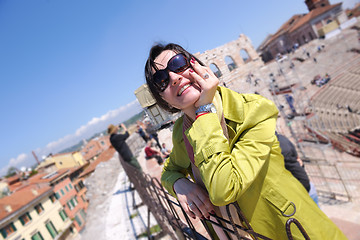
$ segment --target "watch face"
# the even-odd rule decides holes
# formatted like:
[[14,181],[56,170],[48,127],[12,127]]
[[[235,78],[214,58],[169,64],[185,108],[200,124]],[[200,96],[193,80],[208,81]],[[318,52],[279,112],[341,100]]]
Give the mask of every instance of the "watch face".
[[215,104],[210,103],[212,104],[207,104],[199,107],[196,111],[196,114],[202,112],[207,112],[216,113],[216,109],[214,105]]

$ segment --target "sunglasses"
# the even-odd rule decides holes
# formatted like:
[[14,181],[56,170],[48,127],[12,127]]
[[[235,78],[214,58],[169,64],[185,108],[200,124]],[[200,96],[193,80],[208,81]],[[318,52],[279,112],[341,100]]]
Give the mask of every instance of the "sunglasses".
[[153,79],[155,86],[160,90],[158,91],[163,92],[167,87],[170,81],[169,75],[169,71],[171,71],[175,73],[179,73],[184,71],[190,67],[190,63],[186,56],[182,53],[181,53],[174,56],[168,61],[167,66],[165,69],[160,70],[156,71],[154,75],[153,74]]

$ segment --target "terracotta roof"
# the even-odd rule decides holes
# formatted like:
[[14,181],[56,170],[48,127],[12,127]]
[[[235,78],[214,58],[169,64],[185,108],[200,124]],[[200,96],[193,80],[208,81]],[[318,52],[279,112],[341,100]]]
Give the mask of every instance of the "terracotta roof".
[[[49,183],[61,176],[69,172],[70,169],[68,168],[63,168],[65,169],[60,169],[54,172],[50,173],[40,173],[35,175],[28,179],[29,182],[32,183]],[[46,178],[44,177],[49,176]]]
[[70,175],[75,172],[79,170],[80,169],[84,168],[87,164],[86,163],[83,165],[70,168],[69,167],[70,172],[69,170],[69,175]]
[[10,184],[15,181],[19,181],[21,177],[22,176],[18,173],[10,177],[6,178],[6,182]]
[[96,167],[99,163],[104,162],[110,160],[113,156],[116,150],[112,147],[109,148],[101,153],[95,161],[91,163],[79,177],[81,177],[85,176],[90,173],[94,171]]
[[48,193],[46,192],[52,191],[52,188],[48,186],[42,186],[35,184],[31,184],[33,185],[28,185],[20,190],[16,192],[15,192],[9,196],[4,197],[0,199],[0,220],[1,220],[8,216],[12,214],[33,201],[38,198],[41,198],[43,194]]
[[306,14],[297,14],[295,15],[294,15],[280,27],[278,31],[268,39],[269,40],[262,45],[266,46],[269,43],[273,41],[273,40],[286,33],[290,31],[290,29],[302,19],[305,15]]
[[73,154],[77,152],[78,151],[74,151],[72,152],[58,153],[51,156],[48,157],[55,157],[69,154]]
[[297,14],[293,16],[281,26],[277,32],[270,38],[265,42],[262,45],[259,49],[263,46],[266,46],[280,36],[288,32],[292,32],[299,28],[312,19],[342,4],[343,3],[338,3],[336,4],[327,6],[314,9],[313,10],[306,14]]
[[316,8],[311,11],[302,18],[291,28],[289,32],[292,32],[299,28],[303,25],[308,22],[312,19],[324,13],[329,11],[334,8],[339,6],[343,3],[337,3],[337,4],[325,6],[324,7]]
[[8,186],[10,192],[14,192],[15,191],[23,186],[23,184],[27,184],[25,183],[20,181],[13,184],[9,185]]

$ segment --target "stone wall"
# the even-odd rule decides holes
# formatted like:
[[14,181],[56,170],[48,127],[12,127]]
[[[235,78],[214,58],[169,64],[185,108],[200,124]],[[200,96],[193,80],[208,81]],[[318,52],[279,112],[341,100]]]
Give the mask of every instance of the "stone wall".
[[[254,69],[264,66],[264,64],[260,57],[254,48],[249,38],[243,34],[241,34],[238,39],[213,49],[205,51],[204,53],[199,53],[193,54],[198,58],[206,65],[209,66],[214,63],[221,73],[220,79],[220,85],[226,84],[227,86],[232,84],[232,82],[237,81],[241,78],[245,82],[248,75],[253,72]],[[248,59],[241,55],[241,51],[246,52],[248,57]],[[225,61],[226,57],[228,59],[232,59],[233,64],[228,64],[230,63]]]

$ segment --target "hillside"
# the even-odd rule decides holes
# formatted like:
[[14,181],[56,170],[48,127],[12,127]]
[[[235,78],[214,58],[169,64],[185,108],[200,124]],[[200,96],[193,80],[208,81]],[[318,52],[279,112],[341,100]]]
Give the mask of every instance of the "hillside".
[[[144,111],[139,112],[141,113],[136,114],[125,121],[123,123],[130,129],[129,132],[134,132],[132,131],[134,128],[130,126],[132,126],[136,124],[136,122],[140,120],[140,121],[143,120],[143,117],[145,113]],[[81,140],[76,144],[72,146],[62,150],[57,153],[63,153],[77,151],[81,150],[81,149],[83,145],[83,141]],[[87,142],[94,138],[99,136],[102,135],[107,135],[107,129],[104,129],[103,131],[96,133],[92,136],[90,138],[86,139]],[[120,124],[119,122],[118,124]]]

